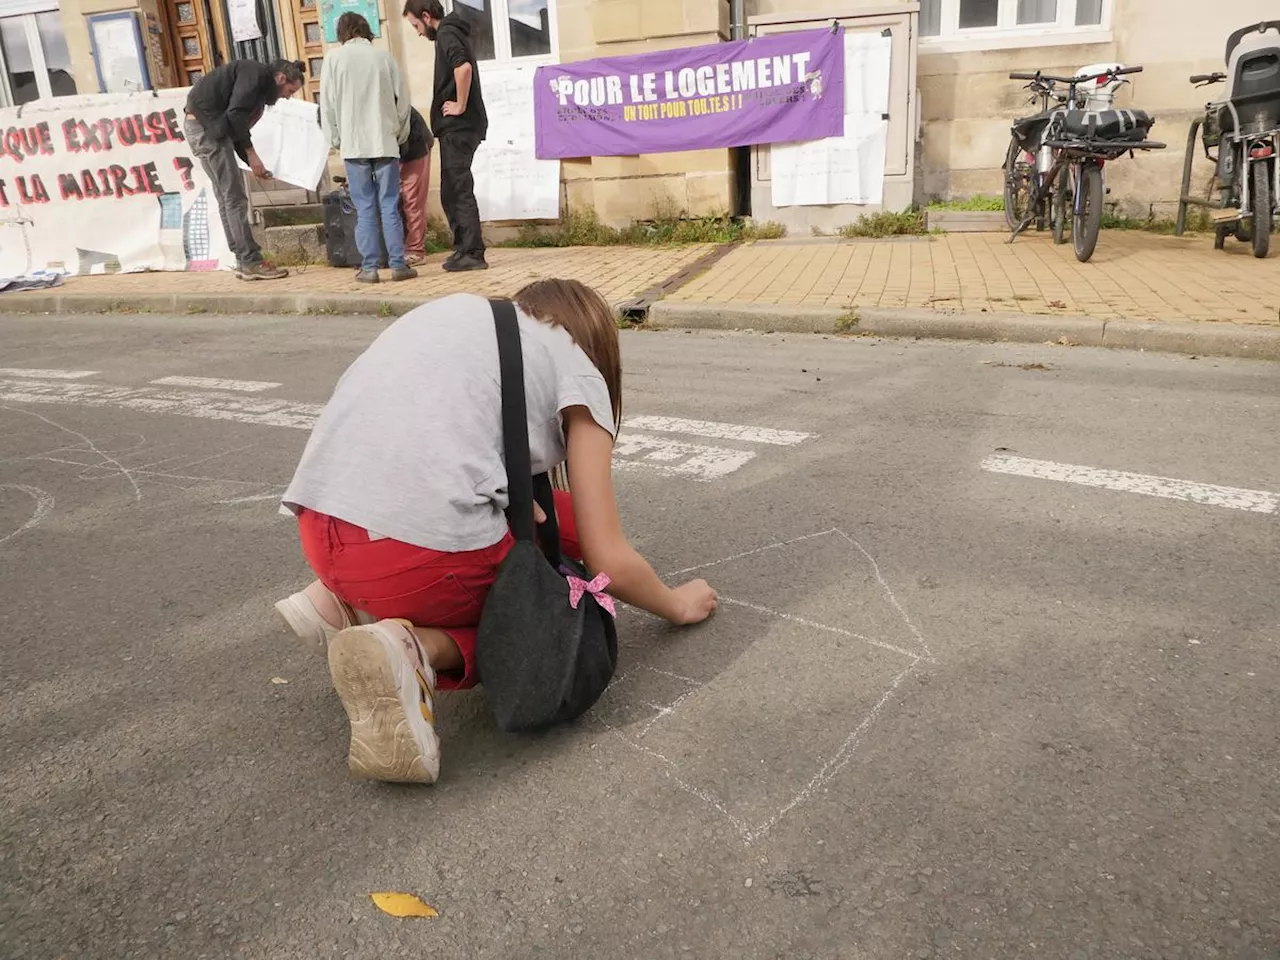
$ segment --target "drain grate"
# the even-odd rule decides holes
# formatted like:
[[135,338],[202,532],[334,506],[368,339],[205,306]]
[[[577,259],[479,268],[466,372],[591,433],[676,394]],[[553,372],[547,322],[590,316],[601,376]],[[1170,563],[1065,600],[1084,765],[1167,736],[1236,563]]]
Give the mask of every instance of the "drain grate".
[[635,297],[620,304],[617,308],[621,319],[626,322],[639,323],[645,320],[652,304],[682,287],[704,272],[736,247],[737,243],[726,243],[720,245],[657,284],[645,289]]

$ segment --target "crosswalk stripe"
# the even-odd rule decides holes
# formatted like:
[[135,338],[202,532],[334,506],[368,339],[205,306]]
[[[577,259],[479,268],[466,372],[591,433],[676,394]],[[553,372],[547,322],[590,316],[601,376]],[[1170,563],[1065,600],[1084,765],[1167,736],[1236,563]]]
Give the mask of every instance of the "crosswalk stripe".
[[152,385],[188,387],[251,393],[260,392],[280,387],[282,384],[278,382],[252,381],[191,376],[171,376],[150,381]]
[[[68,382],[68,378],[0,378],[0,400],[28,404],[64,404],[135,411],[303,430],[311,430],[322,410],[322,405],[296,402],[277,397],[232,395],[232,384],[240,384],[242,393],[251,387],[255,392],[280,385],[253,381],[231,381],[175,376],[152,381],[152,386],[136,387],[105,384]],[[615,445],[615,468],[622,471],[638,468],[664,475],[699,482],[717,481],[738,470],[757,457],[754,450],[689,442],[636,429],[641,425],[650,425],[658,434],[682,429],[691,435],[722,437],[748,443],[791,445],[814,435],[797,432],[675,418],[637,416],[628,420]],[[197,383],[217,383],[219,390],[180,389]]]
[[1004,455],[992,455],[982,460],[982,469],[990,472],[1031,478],[1057,481],[1233,509],[1265,514],[1275,513],[1280,505],[1280,494],[1266,491],[1231,487],[1121,471],[1106,470],[1083,466]]
[[77,380],[96,375],[100,371],[86,370],[35,369],[26,368],[0,368],[0,376],[4,376],[35,379],[72,380]]
[[614,468],[624,470],[637,465],[671,476],[677,476],[701,482],[717,480],[739,469],[757,455],[752,451],[686,443],[666,438],[639,434],[627,429],[622,432],[616,442]]
[[802,432],[735,424],[670,417],[650,416],[628,417],[624,422],[628,428],[661,433],[671,433],[715,439],[734,440],[743,442],[787,446],[792,446],[813,438],[814,434]]

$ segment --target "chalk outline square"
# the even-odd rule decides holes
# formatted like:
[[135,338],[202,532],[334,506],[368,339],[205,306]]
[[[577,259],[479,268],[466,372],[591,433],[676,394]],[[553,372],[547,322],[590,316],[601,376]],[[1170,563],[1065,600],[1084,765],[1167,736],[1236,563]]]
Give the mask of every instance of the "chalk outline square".
[[[894,677],[877,701],[847,736],[836,751],[823,762],[815,775],[775,814],[754,826],[735,816],[708,790],[681,778],[676,763],[639,742],[654,724],[674,710],[677,705],[706,684],[693,679],[646,666],[639,666],[636,670],[648,670],[686,682],[694,688],[665,708],[650,704],[657,712],[634,737],[600,717],[594,717],[597,722],[629,746],[660,762],[669,778],[682,790],[697,798],[723,816],[747,845],[764,836],[779,822],[834,779],[852,758],[863,738],[904,681],[924,664],[936,662],[925,638],[903,608],[884,577],[877,561],[857,540],[838,527],[774,543],[718,560],[674,571],[667,578],[691,574],[724,564],[828,536],[840,537],[861,554],[869,565],[885,599],[902,620],[918,648],[916,652],[841,628],[774,610],[756,604],[721,596],[720,603],[744,608],[767,616],[854,639],[907,658],[909,664]],[[633,671],[618,677],[611,690],[626,682]]]

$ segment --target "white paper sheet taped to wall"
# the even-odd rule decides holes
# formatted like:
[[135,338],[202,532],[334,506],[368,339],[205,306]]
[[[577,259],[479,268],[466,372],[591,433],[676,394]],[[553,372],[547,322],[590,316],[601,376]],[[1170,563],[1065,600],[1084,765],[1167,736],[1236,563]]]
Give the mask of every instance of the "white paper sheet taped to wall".
[[771,146],[772,203],[774,207],[847,204],[881,204],[887,144],[892,37],[864,31],[845,30],[845,129],[844,136]]
[[256,40],[262,38],[262,32],[257,19],[256,0],[231,0],[228,4],[228,10],[233,40],[239,42]]
[[[316,190],[328,160],[329,147],[319,123],[317,105],[300,100],[289,99],[280,101],[264,110],[263,115],[250,131],[254,147],[263,163],[274,179],[308,190]],[[247,164],[240,160],[240,168],[248,170]]]
[[500,65],[485,62],[481,69],[482,88],[489,124],[487,139],[481,143],[472,166],[475,182],[475,191],[482,221],[542,219],[559,218],[560,166],[559,160],[541,160],[535,157],[533,87],[535,67]]

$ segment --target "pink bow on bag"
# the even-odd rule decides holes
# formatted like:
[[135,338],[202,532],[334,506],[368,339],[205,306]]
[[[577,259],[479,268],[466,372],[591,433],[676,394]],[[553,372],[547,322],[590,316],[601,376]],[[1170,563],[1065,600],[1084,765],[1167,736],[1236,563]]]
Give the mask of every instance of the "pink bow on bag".
[[577,609],[584,595],[588,593],[593,596],[599,605],[612,616],[616,618],[616,607],[614,599],[604,592],[612,580],[606,573],[601,573],[589,582],[570,574],[566,576],[569,587],[569,601],[572,609]]

